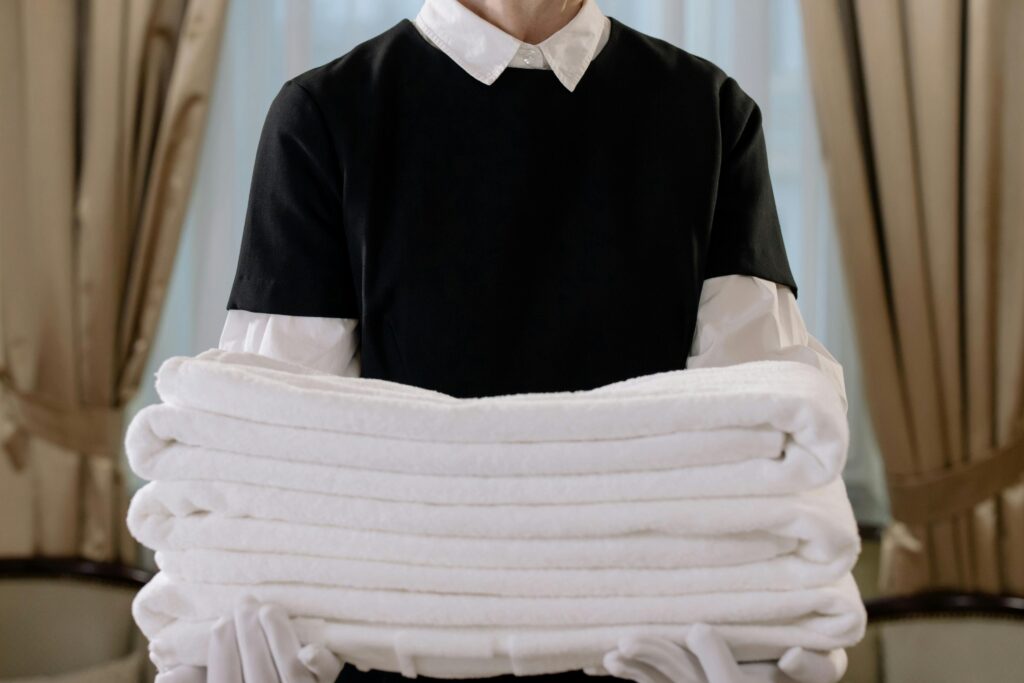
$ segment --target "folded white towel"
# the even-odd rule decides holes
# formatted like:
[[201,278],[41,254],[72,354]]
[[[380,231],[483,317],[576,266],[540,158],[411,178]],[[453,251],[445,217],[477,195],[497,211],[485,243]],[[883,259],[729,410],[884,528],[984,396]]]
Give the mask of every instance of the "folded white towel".
[[797,539],[762,533],[735,534],[728,537],[695,536],[691,537],[647,534],[581,539],[467,539],[391,533],[382,538],[381,532],[352,530],[336,527],[197,514],[178,517],[170,515],[146,515],[131,524],[132,533],[143,544],[159,550],[186,550],[197,548],[366,560],[424,566],[506,569],[583,568],[654,568],[727,566],[761,561],[791,554],[802,545]]
[[[156,387],[165,404],[264,424],[371,437],[353,442],[366,453],[351,453],[327,464],[364,469],[389,468],[425,454],[419,441],[490,445],[467,458],[466,449],[427,450],[427,458],[481,459],[471,468],[473,475],[507,474],[509,457],[551,460],[553,455],[568,458],[565,474],[617,471],[635,458],[630,470],[687,466],[688,452],[677,453],[675,463],[665,463],[665,441],[649,437],[728,430],[734,439],[739,428],[747,439],[757,439],[743,454],[721,453],[723,463],[738,463],[751,453],[758,462],[750,477],[768,476],[757,493],[782,492],[788,480],[798,481],[789,490],[801,490],[805,481],[820,485],[840,474],[845,458],[849,430],[837,394],[820,370],[792,361],[762,361],[727,367],[672,371],[629,379],[587,391],[541,393],[462,399],[393,382],[329,375],[254,354],[210,349],[193,358],[177,356],[166,359],[157,372]],[[167,436],[149,423],[150,414],[144,412],[133,421],[125,442],[136,466],[145,470]],[[233,447],[222,441],[196,444],[249,455],[268,452],[235,421],[224,425]],[[593,452],[577,443],[640,438],[623,450],[611,444]],[[548,443],[547,449],[526,448],[521,455],[514,445]],[[307,443],[319,450],[324,440],[312,433]],[[781,453],[771,432],[785,437]],[[750,488],[751,482],[739,479],[735,486]],[[775,476],[767,475],[772,466],[784,470]],[[453,468],[442,465],[441,473],[452,473]],[[491,444],[504,446],[488,454]],[[532,472],[518,467],[518,475]]]
[[[221,584],[187,584],[162,575],[154,581],[139,604],[142,610],[178,619],[213,619],[230,612],[233,603],[245,593],[283,605],[291,614],[343,621],[418,627],[432,626],[571,627],[628,624],[684,623],[689,621],[763,623],[809,618],[827,621],[828,617],[838,616],[838,626],[826,629],[833,634],[845,632],[852,620],[848,611],[836,612],[820,605],[822,596],[834,597],[837,585],[802,590],[699,593],[664,596],[532,597],[517,598],[473,595],[459,595],[352,589],[298,584],[263,584],[248,586]],[[804,600],[812,601],[816,609],[809,611]]]
[[[348,529],[324,524],[336,511],[322,501],[302,501],[304,495],[252,487],[255,495],[218,495],[216,483],[155,482],[134,498],[130,515],[133,534],[157,550],[162,580],[140,593],[135,602],[136,619],[166,666],[193,661],[186,647],[204,647],[198,638],[238,595],[247,593],[282,604],[311,632],[307,637],[327,643],[349,662],[366,667],[444,677],[555,672],[597,664],[626,628],[639,627],[684,641],[683,625],[697,621],[748,627],[738,632],[723,631],[740,658],[774,658],[793,645],[827,649],[850,646],[862,637],[865,614],[848,576],[860,545],[841,479],[798,496],[565,506],[532,506],[525,509],[544,513],[518,520],[528,538],[446,535],[443,510],[452,524],[487,516],[479,532],[509,529],[511,506],[417,506],[369,500],[362,516],[351,509],[337,520],[398,528],[422,524],[416,534]],[[306,509],[314,524],[261,519],[249,515],[294,516]],[[625,535],[599,535],[604,520]],[[396,518],[381,512],[387,508],[414,508]],[[593,515],[595,508],[616,508],[616,513]],[[531,523],[545,534],[530,538]],[[567,531],[581,533],[575,537],[558,537]],[[597,639],[595,626],[608,626]]]
[[[719,626],[740,660],[775,659],[792,645],[825,650],[848,646],[863,637],[864,609],[850,575],[829,586],[795,591],[756,591],[647,598],[527,598],[516,601],[468,596],[438,604],[438,596],[376,591],[350,591],[304,586],[260,585],[248,587],[181,585],[160,574],[143,589],[133,606],[134,617],[151,642],[153,658],[162,669],[181,663],[200,665],[205,662],[205,640],[212,621],[229,610],[233,600],[245,592],[281,604],[294,614],[302,640],[325,643],[355,666],[447,678],[484,676],[508,673],[531,675],[596,666],[621,635],[634,631],[662,635],[682,644],[687,625],[699,621]],[[434,624],[428,628],[407,622],[418,619]]]
[[[643,634],[665,638],[676,643],[685,643],[690,624],[626,625],[564,629],[537,629],[463,628],[399,629],[358,623],[348,624],[308,618],[298,618],[293,620],[301,642],[321,642],[337,653],[349,653],[346,660],[358,668],[400,672],[409,677],[419,675],[452,679],[485,677],[508,674],[523,676],[585,669],[601,659],[602,654],[615,648],[620,637],[631,634]],[[730,647],[740,661],[775,660],[796,642],[808,649],[827,651],[835,648],[835,643],[860,639],[855,633],[839,637],[816,630],[816,622],[793,622],[770,625],[717,624],[716,629],[730,643]],[[149,645],[152,659],[162,671],[182,663],[198,666],[205,664],[210,622],[171,621]],[[848,605],[836,600],[838,611],[864,609],[851,601]]]
[[701,621],[719,625],[740,659],[775,658],[794,644],[821,650],[849,646],[862,637],[864,610],[849,572],[860,548],[856,527],[842,480],[848,433],[840,401],[821,372],[800,363],[766,361],[722,368],[666,372],[627,380],[593,390],[462,399],[387,381],[335,376],[253,354],[211,349],[194,358],[170,357],[158,369],[156,386],[164,404],[141,410],[129,426],[125,442],[134,471],[153,481],[136,494],[129,509],[129,530],[156,551],[161,573],[137,596],[132,609],[161,671],[178,663],[203,664],[209,627],[243,593],[281,604],[293,615],[303,641],[322,641],[356,666],[449,678],[556,672],[593,666],[627,632],[654,633],[682,643],[688,624]]
[[[597,566],[641,566],[637,562],[658,560],[674,539],[700,540],[703,551],[698,557],[674,557],[670,566],[718,566],[736,561],[731,540],[760,552],[763,547],[772,547],[812,562],[827,563],[839,557],[854,557],[860,548],[857,529],[842,479],[820,488],[788,496],[672,500],[581,505],[479,506],[426,505],[348,498],[218,482],[152,482],[137,493],[129,506],[128,525],[134,535],[153,549],[200,547],[219,549],[266,550],[267,539],[254,537],[255,547],[239,546],[243,541],[227,518],[261,519],[292,523],[283,527],[313,526],[319,534],[335,528],[370,533],[363,543],[316,554],[348,553],[342,557],[403,561],[431,566],[461,558],[455,566],[476,566],[508,553],[506,563],[489,566],[559,566],[590,567],[582,559],[553,550],[592,538],[595,548],[605,547],[609,553],[602,559],[588,546],[586,553],[590,560],[611,563]],[[422,555],[392,556],[397,534],[427,540]],[[192,521],[211,534],[210,545],[196,547],[194,538],[183,542],[179,536],[191,527]],[[650,543],[650,557],[629,545]],[[726,546],[721,559],[714,550],[718,544]],[[528,550],[537,557],[522,556]],[[290,548],[294,542],[282,539]]]
[[[344,433],[323,429],[264,423],[163,403],[143,407],[130,422],[126,435],[126,449],[132,469],[144,479],[158,479],[179,469],[169,456],[200,458],[215,453],[220,457],[246,458],[244,464],[262,477],[273,477],[288,470],[283,464],[304,463],[348,469],[430,475],[476,476],[526,476],[636,472],[724,464],[760,459],[779,470],[786,436],[772,427],[727,428],[702,431],[685,431],[621,439],[493,443],[482,449],[478,443],[431,440],[392,439],[385,436]],[[207,468],[229,469],[212,462],[202,465]],[[203,454],[189,454],[190,447],[203,450]]]
[[[493,476],[441,474],[405,474],[289,461],[172,443],[148,458],[141,458],[139,450],[128,447],[134,471],[145,479],[167,481],[203,480],[261,485],[271,481],[276,488],[332,494],[351,497],[364,497],[371,491],[375,497],[388,500],[443,504],[535,504],[580,503],[783,493],[810,489],[826,481],[818,461],[804,450],[793,448],[785,459],[766,454],[740,462],[653,470],[530,476]],[[524,445],[500,444],[501,450],[512,451]],[[624,454],[629,452],[630,445],[616,441]],[[509,452],[508,462],[519,460],[514,452]],[[400,453],[402,447],[391,447],[385,452]],[[367,454],[366,461],[373,462],[374,454]]]
[[[670,372],[638,378],[583,392],[459,400],[405,385],[374,381],[376,404],[369,407],[365,380],[271,368],[284,363],[256,355],[210,350],[193,359],[170,358],[161,365],[156,384],[167,404],[145,408],[131,421],[125,443],[134,472],[151,480],[202,480],[245,483],[348,496],[368,496],[408,502],[459,504],[554,504],[784,493],[812,488],[835,478],[845,458],[845,421],[836,417],[834,392],[818,371],[796,363],[761,363],[747,369],[763,383],[759,388],[744,374],[727,381],[722,372]],[[353,400],[364,415],[360,425],[349,406],[341,405],[315,426],[311,420],[328,404]],[[484,425],[507,413],[503,424],[516,430],[506,443]],[[399,413],[427,429],[428,433],[394,429]],[[556,413],[573,433],[552,433]],[[306,420],[282,425],[290,412],[299,410]],[[272,413],[258,410],[265,401],[276,401]],[[651,420],[663,421],[664,434],[652,430]],[[546,426],[546,434],[532,432],[534,422]],[[491,439],[486,449],[474,441]],[[609,398],[615,417],[608,420]],[[540,436],[562,440],[536,442]],[[772,402],[764,400],[770,387]]]
[[[158,551],[154,557],[161,572],[172,580],[188,583],[220,584],[241,586],[261,584],[284,583],[380,590],[418,591],[431,593],[527,597],[650,596],[769,590],[790,590],[835,583],[851,570],[851,557],[845,554],[828,563],[809,563],[791,554],[758,561],[754,572],[749,564],[653,568],[608,567],[600,568],[513,568],[436,566],[294,554],[224,550],[191,549]],[[673,539],[659,538],[661,544],[671,544]]]

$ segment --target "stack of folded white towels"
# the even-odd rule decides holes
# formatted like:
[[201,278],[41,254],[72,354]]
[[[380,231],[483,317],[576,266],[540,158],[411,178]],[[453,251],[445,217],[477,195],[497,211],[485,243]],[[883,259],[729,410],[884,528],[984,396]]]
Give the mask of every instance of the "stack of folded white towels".
[[657,634],[683,644],[689,625],[700,622],[716,625],[741,661],[775,659],[792,646],[821,650],[849,647],[862,637],[866,614],[850,572],[861,545],[841,478],[849,438],[845,410],[821,371],[797,362],[762,361],[721,368],[684,370],[642,376],[591,390],[464,399],[388,381],[331,375],[258,355],[212,349],[193,357],[175,356],[164,361],[155,377],[161,403],[140,410],[129,426],[125,442],[133,470],[149,481],[133,498],[128,521],[133,536],[155,550],[160,572],[134,600],[134,617],[151,642],[151,656],[162,671],[180,664],[204,665],[210,625],[246,593],[287,609],[303,642],[321,642],[356,667],[448,678],[543,674],[576,669],[600,670],[603,655],[627,633]]

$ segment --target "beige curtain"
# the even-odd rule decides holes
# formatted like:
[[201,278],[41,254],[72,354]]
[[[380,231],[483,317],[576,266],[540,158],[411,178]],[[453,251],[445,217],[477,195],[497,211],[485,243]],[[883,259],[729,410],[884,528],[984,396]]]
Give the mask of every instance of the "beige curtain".
[[166,291],[196,162],[228,0],[0,0],[0,363],[0,556],[79,556],[95,560],[133,562],[136,554],[123,526],[126,496],[121,467],[123,407],[138,387]]
[[1024,285],[1024,2],[1014,0],[803,0],[804,26],[813,88],[872,416],[886,464],[895,522],[884,538],[880,589],[888,594],[943,588],[1024,594]]

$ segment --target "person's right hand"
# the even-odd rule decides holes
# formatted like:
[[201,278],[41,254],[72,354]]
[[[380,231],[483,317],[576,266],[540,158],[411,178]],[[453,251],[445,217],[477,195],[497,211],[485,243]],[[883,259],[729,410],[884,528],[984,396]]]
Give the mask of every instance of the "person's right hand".
[[155,683],[334,683],[343,665],[334,654],[320,645],[301,645],[286,612],[279,605],[259,603],[255,598],[247,596],[236,603],[232,618],[221,618],[213,626],[208,650],[207,667],[181,666],[157,676]]
[[845,672],[847,664],[846,652],[842,649],[825,652],[812,651],[797,647],[791,648],[775,663],[759,663],[741,664],[736,660],[725,639],[714,627],[704,624],[696,624],[688,631],[685,647],[664,639],[647,636],[625,636],[620,640],[616,649],[605,654],[602,668],[615,677],[642,683],[837,683]]

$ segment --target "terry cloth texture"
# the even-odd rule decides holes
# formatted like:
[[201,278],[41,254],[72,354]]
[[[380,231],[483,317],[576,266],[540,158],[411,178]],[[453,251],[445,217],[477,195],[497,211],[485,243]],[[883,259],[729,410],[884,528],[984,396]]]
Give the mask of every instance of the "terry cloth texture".
[[850,572],[859,550],[857,529],[841,478],[848,437],[844,410],[828,380],[815,368],[796,362],[763,361],[720,368],[666,371],[582,391],[534,393],[466,399],[384,380],[331,375],[258,355],[212,349],[193,357],[169,357],[157,371],[156,386],[163,403],[140,410],[128,427],[126,445],[131,465],[148,482],[131,501],[128,526],[139,541],[154,549],[161,572],[136,598],[133,611],[161,671],[180,663],[203,665],[209,626],[246,592],[287,609],[305,641],[321,641],[356,668],[442,678],[477,678],[502,674],[535,675],[601,667],[601,658],[625,632],[661,634],[682,643],[690,623],[718,625],[741,660],[776,659],[792,645],[825,650],[850,646],[862,637],[866,615]]

